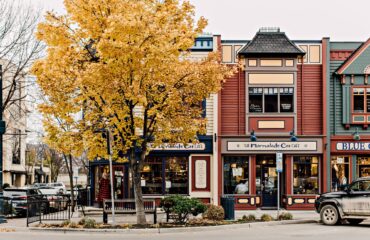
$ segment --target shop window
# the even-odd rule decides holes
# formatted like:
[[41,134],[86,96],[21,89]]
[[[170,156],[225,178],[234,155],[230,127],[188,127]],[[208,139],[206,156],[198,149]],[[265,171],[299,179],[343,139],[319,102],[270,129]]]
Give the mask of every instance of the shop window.
[[223,165],[224,181],[224,194],[249,194],[249,161],[247,156],[225,156]]
[[365,108],[365,100],[364,102],[365,97],[365,93],[364,88],[354,88],[353,91],[353,111],[356,112],[364,112]]
[[188,178],[187,180],[188,172],[188,162],[186,158],[185,157],[179,158],[181,157],[174,157],[166,159],[165,166],[165,193],[168,194],[187,194],[188,192]]
[[272,112],[294,112],[293,102],[294,104],[294,93],[293,88],[258,88],[252,87],[254,88],[249,88],[249,112],[253,113]]
[[188,161],[186,157],[171,157],[167,158],[155,157],[147,157],[143,166],[141,173],[141,183],[143,194],[160,194],[158,195],[167,194],[188,194]]
[[369,177],[370,175],[370,157],[359,157],[357,160],[357,176],[360,177]]
[[294,194],[319,194],[319,174],[318,176],[319,168],[319,164],[318,157],[312,156],[295,156],[293,162],[293,190]]
[[336,156],[331,158],[331,179],[332,177],[331,184],[331,190],[333,191],[337,191],[343,189],[349,182],[349,157],[343,156]]

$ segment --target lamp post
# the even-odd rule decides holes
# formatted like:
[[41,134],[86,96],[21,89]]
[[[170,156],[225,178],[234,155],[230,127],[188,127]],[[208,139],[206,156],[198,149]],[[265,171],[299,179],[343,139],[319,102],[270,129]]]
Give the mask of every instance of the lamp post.
[[99,132],[106,133],[107,141],[107,152],[109,156],[109,160],[110,178],[110,186],[112,206],[112,223],[115,224],[115,205],[113,187],[113,175],[112,158],[111,139],[111,133],[108,127],[103,129],[100,129],[95,131],[95,132]]
[[2,65],[0,65],[0,224],[6,222],[6,220],[4,214],[2,213],[4,213],[3,191],[2,187],[3,185],[3,135],[5,132],[5,123],[3,120],[3,108],[2,83]]

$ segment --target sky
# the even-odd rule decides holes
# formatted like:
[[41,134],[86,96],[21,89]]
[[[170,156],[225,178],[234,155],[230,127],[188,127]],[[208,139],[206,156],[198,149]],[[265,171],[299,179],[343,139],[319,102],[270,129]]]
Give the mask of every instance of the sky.
[[[332,41],[366,41],[370,36],[369,18],[370,0],[308,0],[306,1],[298,0],[191,0],[190,1],[196,8],[196,17],[203,16],[210,22],[205,31],[215,34],[221,34],[223,39],[232,39],[239,40],[251,39],[260,27],[278,27],[287,34],[290,39],[295,40],[317,40],[326,37],[330,37]],[[32,0],[33,4],[43,6],[44,9],[53,10],[59,13],[65,12],[63,5],[63,0]]]

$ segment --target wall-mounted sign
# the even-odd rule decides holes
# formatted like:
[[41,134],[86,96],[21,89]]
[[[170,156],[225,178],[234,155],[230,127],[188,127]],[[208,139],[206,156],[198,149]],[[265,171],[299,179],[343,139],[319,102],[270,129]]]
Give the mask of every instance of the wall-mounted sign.
[[289,142],[291,141],[279,141],[257,142],[238,142],[228,141],[227,144],[227,150],[230,151],[316,151],[317,149],[317,142],[315,141]]
[[370,142],[337,142],[336,145],[336,150],[341,151],[369,151],[370,149]]
[[203,143],[198,143],[194,144],[190,143],[185,145],[181,143],[169,144],[171,143],[164,143],[166,144],[162,144],[156,147],[153,146],[153,144],[147,144],[149,145],[147,146],[153,150],[192,150],[204,150],[206,149],[206,145]]
[[199,159],[200,160],[195,160],[195,173],[196,171],[195,178],[195,187],[198,189],[206,189],[207,187],[207,162],[208,161]]

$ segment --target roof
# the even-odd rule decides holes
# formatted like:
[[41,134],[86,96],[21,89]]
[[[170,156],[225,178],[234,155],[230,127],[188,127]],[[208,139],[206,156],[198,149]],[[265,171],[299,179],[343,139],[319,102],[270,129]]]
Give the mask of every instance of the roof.
[[370,53],[369,49],[370,43],[370,37],[368,40],[360,45],[344,62],[338,69],[336,72],[338,74],[363,74],[367,66],[369,66],[369,62],[368,60]]
[[284,32],[280,32],[280,30],[276,31],[259,31],[249,43],[239,51],[239,54],[246,55],[295,55],[295,56],[299,55],[303,55],[306,53],[296,46],[292,41],[288,39]]

